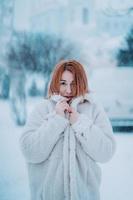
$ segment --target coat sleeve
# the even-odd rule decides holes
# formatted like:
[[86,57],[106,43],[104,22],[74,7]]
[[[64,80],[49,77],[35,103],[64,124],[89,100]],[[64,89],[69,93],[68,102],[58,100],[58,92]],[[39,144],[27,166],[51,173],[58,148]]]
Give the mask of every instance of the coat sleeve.
[[69,123],[68,120],[54,112],[47,114],[46,105],[43,104],[37,105],[30,115],[20,138],[20,146],[25,158],[26,158],[27,162],[35,163],[39,163],[44,161],[48,158],[54,147],[62,135],[68,123]]
[[84,113],[80,114],[78,120],[72,126],[73,129],[76,135],[76,137],[82,147],[84,151],[88,155],[94,160],[97,162],[99,162],[103,163],[108,161],[109,160],[110,160],[114,153],[116,148],[116,143],[113,134],[112,128],[109,120],[102,106],[101,105],[97,111],[96,110],[97,113],[95,119],[95,120],[90,119],[85,112],[85,115]]

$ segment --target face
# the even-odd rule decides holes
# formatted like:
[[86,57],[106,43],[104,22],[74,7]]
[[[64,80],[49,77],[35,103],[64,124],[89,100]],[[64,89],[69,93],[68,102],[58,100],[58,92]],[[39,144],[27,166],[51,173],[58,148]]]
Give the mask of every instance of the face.
[[65,96],[63,97],[67,97],[71,100],[73,96],[74,98],[75,83],[73,75],[71,72],[66,70],[67,71],[64,71],[61,77],[60,84],[60,90],[59,88],[60,95]]

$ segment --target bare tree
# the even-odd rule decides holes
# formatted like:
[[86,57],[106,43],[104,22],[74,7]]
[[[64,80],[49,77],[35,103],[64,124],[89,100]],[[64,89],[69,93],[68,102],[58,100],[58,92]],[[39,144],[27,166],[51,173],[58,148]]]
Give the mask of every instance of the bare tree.
[[[21,32],[14,32],[14,35],[9,47],[8,46],[7,58],[11,79],[10,96],[13,113],[15,114],[16,122],[17,124],[22,125],[25,123],[26,113],[26,97],[25,90],[26,78],[26,74],[30,72],[40,73],[43,74],[44,78],[46,82],[44,90],[44,96],[46,96],[49,79],[54,66],[58,62],[63,59],[81,59],[81,50],[79,50],[78,45],[64,39],[58,37],[54,35],[48,35],[39,33]],[[23,107],[20,109],[21,105]]]

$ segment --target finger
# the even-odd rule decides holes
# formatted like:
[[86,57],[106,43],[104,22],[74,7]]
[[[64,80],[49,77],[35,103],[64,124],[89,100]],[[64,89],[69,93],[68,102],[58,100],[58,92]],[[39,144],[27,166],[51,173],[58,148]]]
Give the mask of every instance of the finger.
[[64,109],[67,109],[69,112],[69,106],[66,106],[65,104]]
[[64,102],[63,103],[62,101],[61,106],[65,106],[69,108],[70,107],[68,103]]
[[66,97],[65,97],[60,101],[62,102],[66,102],[70,99]]
[[74,112],[76,111],[71,107],[71,111]]
[[62,103],[62,105],[65,104],[66,104],[66,100],[62,100],[56,103],[61,105]]
[[67,110],[68,112],[70,108],[69,105],[65,105],[67,104],[63,105],[63,108]]
[[72,111],[70,107],[68,109],[69,114],[70,113],[72,113]]

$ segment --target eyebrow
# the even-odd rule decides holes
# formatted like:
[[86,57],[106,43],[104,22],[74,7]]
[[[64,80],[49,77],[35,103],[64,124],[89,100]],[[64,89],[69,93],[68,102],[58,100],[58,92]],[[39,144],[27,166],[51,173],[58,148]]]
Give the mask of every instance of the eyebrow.
[[59,80],[62,81],[67,81],[65,80]]
[[[61,81],[65,81],[66,83],[66,80],[59,80]],[[74,82],[74,81],[75,80],[71,81]]]

